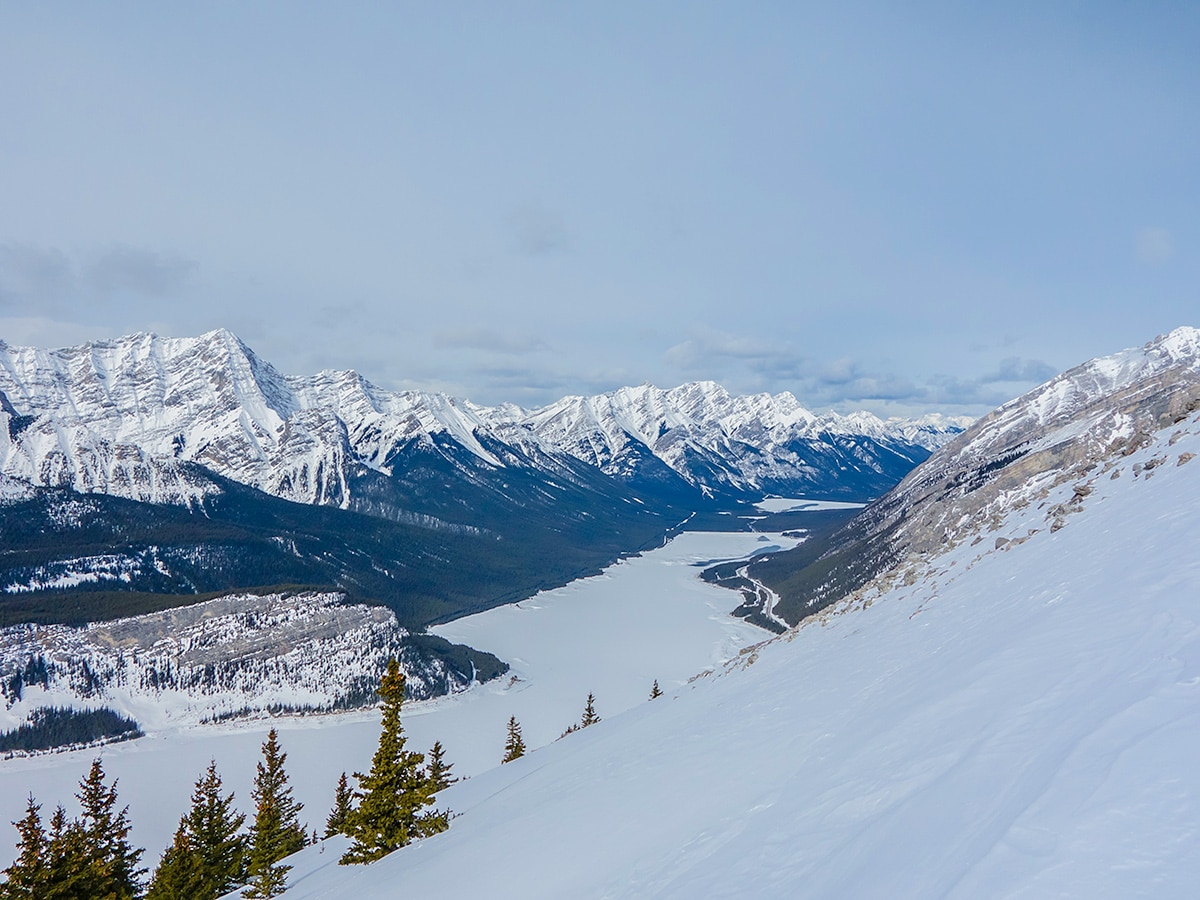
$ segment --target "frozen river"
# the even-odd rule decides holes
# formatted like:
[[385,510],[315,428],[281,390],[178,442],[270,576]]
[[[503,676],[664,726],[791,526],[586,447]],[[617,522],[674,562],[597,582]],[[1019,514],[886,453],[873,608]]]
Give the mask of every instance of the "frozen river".
[[[510,674],[457,696],[407,705],[404,725],[411,749],[423,751],[440,738],[457,775],[473,775],[500,763],[508,718],[516,715],[530,749],[551,742],[581,715],[588,692],[595,693],[598,715],[607,718],[646,700],[656,678],[665,692],[770,635],[729,615],[740,601],[735,593],[702,583],[698,563],[740,557],[797,542],[777,535],[696,532],[682,534],[658,550],[617,563],[602,573],[523,601],[439,626],[434,633],[495,653],[512,666]],[[378,735],[378,716],[370,711],[326,716],[286,717],[154,734],[132,742],[97,749],[0,761],[0,824],[20,818],[30,791],[42,805],[45,820],[59,802],[72,814],[78,811],[72,795],[94,756],[101,755],[108,775],[119,777],[119,801],[129,804],[135,843],[148,849],[143,863],[153,868],[187,807],[194,780],[215,759],[227,789],[235,790],[239,809],[250,812],[249,790],[263,737],[272,725],[279,730],[291,780],[310,828],[323,829],[339,773],[368,768]],[[0,826],[0,866],[7,866],[15,853],[16,829]]]

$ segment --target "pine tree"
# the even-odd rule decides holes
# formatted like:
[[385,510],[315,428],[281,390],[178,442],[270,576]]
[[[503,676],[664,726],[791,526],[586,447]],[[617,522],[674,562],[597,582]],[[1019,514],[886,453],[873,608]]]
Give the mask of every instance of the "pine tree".
[[433,794],[437,793],[460,780],[455,776],[450,776],[453,765],[444,761],[444,749],[439,741],[435,741],[429,753],[429,759],[427,767],[427,772]]
[[661,696],[663,693],[660,688],[656,678],[653,683],[652,690],[649,699],[651,700],[656,699]]
[[92,896],[115,900],[131,900],[141,896],[141,878],[146,871],[137,867],[144,850],[132,848],[128,840],[130,829],[127,806],[114,814],[117,799],[115,779],[111,788],[105,785],[101,761],[98,757],[93,762],[89,773],[80,783],[80,791],[76,795],[82,807],[82,815],[76,830],[68,828],[66,832],[77,831],[84,844]]
[[520,725],[514,716],[511,716],[507,726],[507,735],[504,756],[502,760],[502,764],[510,762],[524,756],[526,748],[522,737]]
[[593,694],[589,693],[586,701],[585,710],[580,722],[580,727],[585,728],[597,723],[602,719],[595,713],[594,705],[595,699]]
[[277,731],[271,728],[266,742],[262,745],[263,761],[257,764],[257,772],[252,793],[256,808],[254,823],[250,832],[250,846],[247,871],[251,886],[244,896],[254,898],[276,897],[286,889],[286,874],[292,867],[278,864],[281,859],[303,848],[306,843],[306,828],[299,823],[298,815],[303,806],[293,799],[284,766],[288,754],[280,752]]
[[28,799],[26,815],[18,822],[13,823],[20,835],[17,845],[17,858],[4,872],[8,880],[0,886],[0,897],[4,900],[38,900],[45,895],[48,880],[47,861],[48,840],[40,818],[40,806],[31,794]]
[[103,895],[98,892],[101,888],[89,845],[82,826],[78,820],[68,821],[63,807],[59,804],[51,818],[45,851],[46,855],[45,875],[41,893],[37,894],[38,900],[72,900]]
[[448,826],[448,812],[422,812],[423,808],[434,803],[432,782],[423,767],[423,754],[404,750],[406,741],[400,722],[400,713],[405,693],[405,678],[392,658],[378,690],[382,701],[381,734],[369,774],[356,773],[358,806],[350,815],[348,831],[354,842],[340,860],[341,865],[374,861],[415,839],[446,830]]
[[164,853],[149,889],[146,900],[213,900],[229,892],[244,881],[246,870],[247,837],[239,833],[246,817],[232,809],[234,795],[221,796],[222,785],[214,760],[195,784],[190,812],[181,819],[172,844]]
[[336,786],[335,793],[334,805],[327,819],[324,837],[329,838],[336,834],[342,834],[346,833],[349,817],[352,811],[352,792],[349,787],[346,773],[343,771]]

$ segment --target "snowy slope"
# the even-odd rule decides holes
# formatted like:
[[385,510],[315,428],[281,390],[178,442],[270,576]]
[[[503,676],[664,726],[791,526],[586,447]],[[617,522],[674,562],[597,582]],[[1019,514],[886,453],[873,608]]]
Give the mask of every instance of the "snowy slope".
[[[1083,479],[1062,481],[1034,503],[1012,505],[999,518],[966,525],[951,548],[877,581],[787,635],[746,653],[728,669],[448,790],[443,801],[461,814],[448,831],[361,869],[337,868],[316,848],[299,857],[292,897],[490,896],[504,898],[777,897],[781,898],[1194,897],[1200,864],[1200,556],[1195,552],[1200,512],[1200,414],[1192,413],[1127,454],[1118,448]],[[1048,526],[1053,506],[1076,507],[1056,530]]]
[[[413,451],[445,455],[463,479],[512,465],[544,468],[557,476],[565,458],[599,467],[608,474],[630,474],[642,459],[657,479],[677,480],[676,488],[698,487],[735,492],[793,491],[860,471],[866,482],[853,489],[879,493],[967,423],[938,417],[884,422],[868,414],[815,416],[788,394],[733,397],[710,381],[664,391],[647,385],[590,398],[571,397],[540,410],[526,411],[510,405],[491,409],[437,393],[383,391],[352,371],[285,377],[227,330],[217,330],[195,338],[169,339],[146,333],[54,351],[0,344],[0,474],[44,486],[66,486],[151,502],[191,503],[220,489],[185,462],[292,501],[350,507],[362,492],[370,504],[370,472],[388,475],[413,464]],[[465,452],[469,467],[447,447]]]
[[1200,407],[1200,330],[1184,326],[1138,347],[1080,364],[993,411],[946,445],[831,538],[820,565],[805,571],[801,553],[785,554],[751,567],[750,572],[780,593],[782,615],[793,623],[844,595],[884,568],[906,565],[908,559],[941,550],[976,533],[980,522],[997,523],[1015,507],[1042,503],[1050,490],[1066,482],[1080,484],[1080,493],[1046,508],[1045,526],[1060,529],[1093,489],[1087,481],[1097,470],[1149,443],[1156,432],[1183,420]]

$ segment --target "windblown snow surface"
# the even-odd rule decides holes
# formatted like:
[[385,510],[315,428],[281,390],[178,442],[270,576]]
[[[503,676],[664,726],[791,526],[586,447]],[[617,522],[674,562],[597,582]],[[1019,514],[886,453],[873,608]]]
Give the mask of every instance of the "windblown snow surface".
[[537,898],[1068,898],[1196,897],[1200,877],[1200,460],[1200,415],[1160,432],[1151,445],[1094,473],[1087,502],[1052,533],[1046,510],[1074,496],[1069,482],[1026,505],[1018,503],[1000,525],[848,600],[706,677],[449,789],[439,799],[458,814],[449,830],[360,869],[335,866],[340,844],[311,847],[295,858],[288,898],[464,897]]

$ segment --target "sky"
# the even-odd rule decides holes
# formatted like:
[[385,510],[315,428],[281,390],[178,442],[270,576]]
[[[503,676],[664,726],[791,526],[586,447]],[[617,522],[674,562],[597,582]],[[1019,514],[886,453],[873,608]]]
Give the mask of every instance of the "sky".
[[790,391],[813,410],[980,414],[1077,362],[1142,343],[1181,324],[1200,325],[1200,11],[1196,3],[799,3],[707,2],[302,4],[0,3],[0,338],[13,345],[63,346],[145,330],[180,338],[225,326],[286,374],[353,368],[384,388],[441,390],[481,402],[536,406],[569,394],[711,378],[735,392]]

